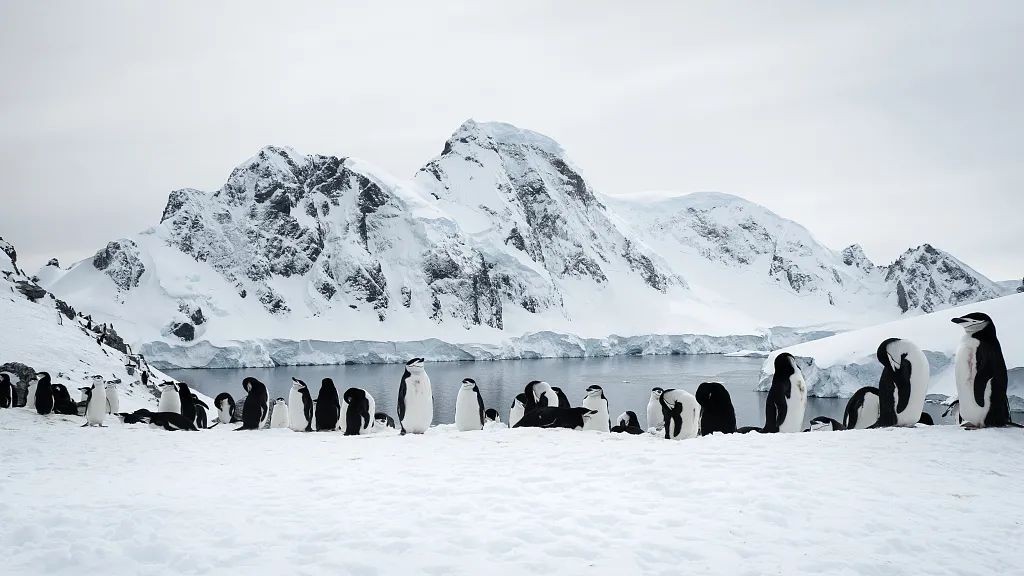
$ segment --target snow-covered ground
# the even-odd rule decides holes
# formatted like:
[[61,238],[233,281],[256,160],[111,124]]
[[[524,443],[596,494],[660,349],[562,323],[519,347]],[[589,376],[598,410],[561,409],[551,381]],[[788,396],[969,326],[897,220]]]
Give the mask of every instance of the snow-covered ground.
[[952,364],[963,335],[963,330],[949,320],[971,312],[984,312],[993,319],[1009,373],[1010,383],[1008,392],[1011,397],[1011,409],[1024,411],[1024,300],[1024,293],[998,298],[839,334],[777,350],[766,359],[759,388],[766,391],[770,385],[774,356],[785,351],[805,360],[804,372],[811,395],[849,397],[861,386],[877,384],[882,369],[876,359],[876,350],[883,340],[892,337],[912,340],[925,352],[930,364],[932,378],[928,393],[952,396],[956,394]]
[[7,543],[4,574],[357,574],[732,574],[943,575],[1020,573],[1016,557],[1024,542],[1024,434],[1018,429],[965,431],[953,426],[785,435],[730,435],[675,442],[654,437],[571,431],[488,429],[482,432],[457,432],[445,426],[424,435],[402,437],[386,433],[360,437],[276,430],[236,433],[225,427],[192,434],[112,423],[104,429],[78,428],[79,418],[39,416],[25,409],[0,410],[0,443],[4,447],[0,491],[0,541]]

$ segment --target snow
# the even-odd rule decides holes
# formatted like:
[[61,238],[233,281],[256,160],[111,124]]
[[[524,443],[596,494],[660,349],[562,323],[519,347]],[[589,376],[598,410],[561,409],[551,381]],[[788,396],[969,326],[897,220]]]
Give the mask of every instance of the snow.
[[142,425],[80,429],[81,417],[45,417],[19,409],[0,411],[0,434],[4,447],[4,474],[0,476],[0,541],[17,544],[17,552],[4,555],[4,573],[24,575],[253,573],[258,574],[651,574],[889,574],[897,576],[1011,573],[1014,553],[1024,544],[1024,485],[1024,446],[1020,429],[965,431],[953,426],[826,433],[716,436],[673,442],[649,435],[488,427],[484,431],[458,432],[451,426],[435,427],[425,435],[400,437],[392,430],[365,436],[273,430],[239,433],[224,425],[204,432],[167,432]]
[[766,359],[759,388],[765,391],[770,383],[775,355],[784,351],[804,360],[803,370],[811,395],[849,397],[861,386],[877,384],[881,368],[876,359],[876,351],[881,341],[893,337],[909,340],[923,350],[931,367],[930,394],[955,396],[954,359],[964,331],[951,322],[952,318],[972,312],[987,313],[994,321],[1010,377],[1011,409],[1024,410],[1024,327],[1024,293],[1003,297],[847,332],[777,350]]

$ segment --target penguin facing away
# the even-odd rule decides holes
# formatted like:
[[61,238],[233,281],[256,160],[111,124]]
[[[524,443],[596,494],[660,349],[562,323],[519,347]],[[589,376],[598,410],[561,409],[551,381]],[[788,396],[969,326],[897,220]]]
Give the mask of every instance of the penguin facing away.
[[15,403],[16,394],[12,380],[8,372],[0,373],[0,408],[12,408]]
[[929,364],[922,351],[910,341],[896,338],[889,338],[881,343],[876,352],[876,357],[883,367],[878,386],[879,408],[879,417],[873,427],[903,426],[914,426],[920,418],[929,382]]
[[510,407],[508,419],[508,424],[509,428],[513,428],[522,419],[525,414],[525,406],[527,397],[527,393],[521,393],[516,395]]
[[433,420],[433,398],[430,380],[424,368],[424,358],[413,358],[406,363],[405,370],[399,387],[398,402],[397,410],[402,434],[410,433],[419,434],[426,432]]
[[269,401],[267,388],[263,383],[252,377],[246,377],[241,384],[246,391],[247,395],[243,403],[243,408],[242,425],[235,430],[256,430],[260,429],[267,418],[269,413]]
[[568,408],[572,407],[570,402],[568,398],[565,394],[560,387],[551,386],[557,397],[558,401],[558,407],[563,408]]
[[186,420],[194,422],[196,418],[195,402],[194,395],[187,384],[183,382],[177,382],[174,386],[179,398],[178,403],[180,407],[180,412]]
[[638,418],[635,412],[631,411],[628,411],[623,413],[618,417],[616,425],[610,429],[612,433],[625,433],[637,435],[645,432],[640,426]]
[[611,426],[608,401],[604,394],[601,386],[595,385],[591,385],[586,389],[586,393],[582,402],[582,406],[590,410],[596,411],[596,415],[588,419],[583,430],[594,430],[606,432],[610,431]]
[[62,384],[56,383],[51,386],[53,397],[53,407],[52,412],[57,414],[68,415],[78,415],[78,406],[76,402],[72,400],[70,393],[66,386]]
[[647,407],[647,429],[661,429],[664,425],[664,418],[660,398],[664,390],[660,387],[653,387]]
[[1007,393],[1008,379],[1006,364],[993,320],[987,314],[974,312],[951,320],[965,331],[957,352],[955,364],[955,377],[957,386],[960,417],[965,425],[972,427],[999,427],[1014,425],[1010,417]]
[[848,401],[844,413],[844,419],[843,424],[846,429],[865,429],[874,425],[878,420],[880,412],[879,388],[871,386],[866,386],[857,390]]
[[478,386],[472,378],[464,378],[461,384],[456,398],[455,417],[456,428],[460,431],[482,430],[486,420],[484,403]]
[[226,424],[239,422],[235,416],[236,404],[230,393],[222,392],[215,397],[214,404],[218,411],[217,419],[221,424]]
[[272,429],[279,428],[289,428],[289,408],[283,397],[280,397],[275,399],[272,407],[270,419],[270,426]]
[[766,422],[762,431],[767,433],[780,432],[789,433],[803,431],[803,418],[806,405],[807,389],[805,381],[794,357],[788,353],[781,353],[774,359],[774,366],[775,370],[766,402]]
[[354,387],[346,390],[343,396],[342,409],[342,417],[338,424],[346,436],[365,434],[372,428],[375,422],[375,401],[370,393],[363,389]]
[[314,403],[307,385],[303,381],[293,377],[288,401],[289,423],[289,427],[295,431],[312,431],[312,427],[314,415]]
[[728,434],[736,432],[736,421],[735,410],[729,393],[725,386],[718,382],[704,382],[699,385],[695,395],[696,400],[701,405],[699,435],[704,436],[719,432]]
[[209,428],[207,411],[210,407],[199,398],[197,394],[191,393],[192,406],[195,413],[194,421],[196,428],[201,430]]
[[315,426],[317,431],[331,431],[337,429],[341,411],[341,404],[339,395],[336,386],[331,378],[323,378],[315,405],[314,414]]
[[686,439],[698,437],[699,429],[699,423],[700,406],[693,394],[681,389],[668,389],[663,392],[660,398],[665,422],[665,439]]

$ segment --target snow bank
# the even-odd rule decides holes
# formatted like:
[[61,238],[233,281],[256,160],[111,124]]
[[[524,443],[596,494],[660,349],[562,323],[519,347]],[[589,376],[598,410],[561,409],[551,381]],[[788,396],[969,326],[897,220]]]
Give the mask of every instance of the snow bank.
[[814,396],[849,397],[861,386],[877,384],[882,369],[875,357],[878,345],[887,338],[896,337],[911,340],[924,350],[930,364],[932,377],[929,393],[954,397],[953,361],[963,334],[962,329],[950,322],[951,318],[976,311],[988,314],[995,323],[1010,377],[1011,408],[1024,411],[1024,293],[1004,297],[848,332],[777,350],[766,359],[758,389],[767,390],[770,385],[774,358],[779,352],[788,352],[802,360],[810,394]]
[[381,435],[361,437],[273,430],[238,434],[225,427],[197,433],[170,433],[138,425],[81,430],[78,420],[45,420],[25,410],[0,410],[0,434],[4,439],[4,474],[0,475],[0,541],[17,544],[17,553],[4,555],[4,573],[23,575],[338,574],[759,574],[934,575],[1006,573],[1021,539],[1020,519],[1024,514],[1024,447],[1021,430],[964,431],[953,426],[783,435],[729,435],[674,442],[654,437],[560,430],[511,430],[500,428],[461,433],[442,426],[420,436]]

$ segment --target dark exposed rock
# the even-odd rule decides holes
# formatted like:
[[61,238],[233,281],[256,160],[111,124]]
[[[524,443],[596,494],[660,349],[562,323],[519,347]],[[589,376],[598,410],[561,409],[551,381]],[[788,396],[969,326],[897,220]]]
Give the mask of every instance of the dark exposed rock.
[[628,238],[624,244],[623,258],[629,263],[632,269],[640,273],[644,281],[650,286],[658,291],[665,292],[667,288],[667,280],[664,274],[660,273],[656,267],[648,256],[634,250],[632,243]]
[[50,266],[59,268],[60,267],[59,262],[57,258],[52,258],[47,262],[46,266]]
[[93,266],[98,270],[104,271],[121,290],[128,290],[139,285],[139,280],[145,271],[145,267],[140,258],[137,245],[132,240],[120,240],[107,243],[106,247],[97,252],[92,261]]
[[20,293],[30,300],[34,302],[46,296],[48,292],[33,281],[21,280],[15,281],[15,286]]
[[562,275],[571,276],[587,276],[591,277],[599,283],[603,283],[608,280],[599,264],[580,251],[567,259],[565,267],[562,271]]
[[195,328],[190,322],[179,322],[174,324],[171,329],[171,333],[182,340],[188,342],[193,340],[195,336]]
[[65,316],[69,319],[75,319],[76,315],[76,310],[68,304],[62,300],[55,298],[56,305],[58,310]]
[[31,367],[19,362],[6,362],[0,365],[0,372],[7,372],[15,375],[14,381],[15,391],[14,406],[25,406],[27,403],[27,395],[29,383],[36,375],[36,371]]

